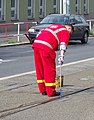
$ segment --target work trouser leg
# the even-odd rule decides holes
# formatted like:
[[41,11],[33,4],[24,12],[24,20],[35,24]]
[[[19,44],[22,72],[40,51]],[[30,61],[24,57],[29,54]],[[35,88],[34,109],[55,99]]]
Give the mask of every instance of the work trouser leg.
[[34,57],[35,61],[36,75],[37,79],[38,87],[40,91],[40,93],[47,91],[46,90],[44,80],[44,69],[43,64],[42,57],[41,53],[42,55],[42,50],[37,48],[34,48]]
[[55,88],[55,84],[56,70],[56,66],[55,62],[56,54],[54,52],[46,53],[44,52],[46,51],[43,51],[43,55],[42,60],[43,58],[44,73],[44,77],[45,81],[46,91],[48,96],[52,96],[56,93]]

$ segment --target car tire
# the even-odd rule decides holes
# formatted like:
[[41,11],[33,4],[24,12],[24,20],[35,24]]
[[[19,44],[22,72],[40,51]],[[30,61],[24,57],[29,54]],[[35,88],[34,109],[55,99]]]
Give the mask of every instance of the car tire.
[[88,42],[88,33],[86,31],[83,36],[83,39],[81,41],[82,44],[84,44]]

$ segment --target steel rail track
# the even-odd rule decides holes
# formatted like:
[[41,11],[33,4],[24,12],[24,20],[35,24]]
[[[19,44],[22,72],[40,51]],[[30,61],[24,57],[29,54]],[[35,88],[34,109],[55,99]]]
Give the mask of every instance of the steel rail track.
[[0,118],[3,118],[12,114],[14,114],[25,110],[39,106],[47,103],[52,102],[57,100],[62,99],[65,97],[69,97],[68,96],[77,94],[81,92],[88,91],[86,90],[94,89],[94,86],[92,86],[78,90],[71,92],[73,91],[70,91],[64,94],[63,95],[62,97],[58,96],[56,97],[52,97],[45,100],[45,99],[32,102],[24,104],[22,104],[17,107],[12,108],[3,110],[0,111]]

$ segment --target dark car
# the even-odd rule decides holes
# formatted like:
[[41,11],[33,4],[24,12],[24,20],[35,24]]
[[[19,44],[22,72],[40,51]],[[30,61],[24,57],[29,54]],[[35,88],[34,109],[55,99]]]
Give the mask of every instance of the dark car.
[[28,31],[28,34],[31,39],[34,40],[39,31],[47,27],[48,25],[53,24],[58,24],[56,23],[64,25],[71,24],[74,26],[74,31],[70,36],[70,40],[80,40],[83,44],[88,42],[89,30],[89,26],[84,17],[79,15],[70,15],[64,14],[66,15],[62,14],[51,14],[47,16],[40,22],[40,23],[36,25],[31,27]]

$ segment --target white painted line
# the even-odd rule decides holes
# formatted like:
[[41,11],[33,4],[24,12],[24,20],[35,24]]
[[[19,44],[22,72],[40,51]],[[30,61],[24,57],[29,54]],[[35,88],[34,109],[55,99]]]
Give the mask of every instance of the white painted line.
[[[65,64],[62,66],[67,66],[76,64],[89,61],[94,60],[94,58],[91,58],[87,59],[78,61]],[[61,66],[59,65],[55,68],[59,68]]]
[[[23,73],[10,76],[0,78],[0,81],[12,78],[19,77],[25,75],[32,74],[36,72],[37,71],[29,71],[31,72],[27,72]],[[62,66],[67,66],[76,64],[89,61],[92,60],[94,60],[94,58],[91,58],[87,59],[78,61],[65,64]],[[58,68],[61,66],[59,65],[57,66],[55,67]]]
[[32,74],[36,72],[34,71],[30,71],[32,72],[27,72],[19,74],[9,76],[0,78],[0,81],[12,78],[19,77],[25,75]]
[[2,61],[4,60],[0,59],[0,63],[2,63]]
[[16,60],[6,60],[0,59],[0,64],[5,62],[9,62],[14,61]]
[[0,59],[0,63],[1,62],[4,60]]
[[3,60],[1,59],[0,59],[1,62]]

